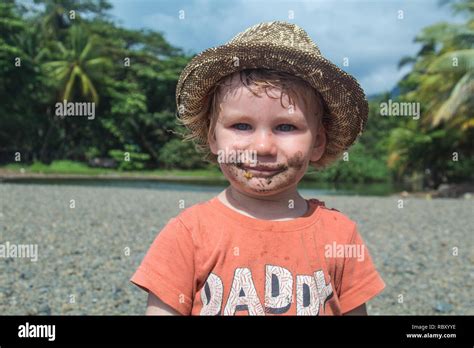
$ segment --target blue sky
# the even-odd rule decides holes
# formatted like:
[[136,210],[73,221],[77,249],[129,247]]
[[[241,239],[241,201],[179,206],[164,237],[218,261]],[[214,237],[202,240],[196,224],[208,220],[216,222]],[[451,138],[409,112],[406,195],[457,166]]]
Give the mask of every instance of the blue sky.
[[[110,12],[111,16],[125,27],[134,29],[145,28],[161,32],[172,45],[183,48],[187,53],[197,53],[207,48],[221,45],[246,28],[263,21],[284,20],[294,23],[305,29],[321,50],[322,54],[349,73],[355,76],[369,95],[392,89],[407,69],[399,71],[397,67],[398,62],[403,56],[416,54],[421,46],[412,41],[423,27],[442,21],[454,22],[462,22],[462,18],[454,18],[450,8],[446,6],[440,7],[437,0],[311,0],[303,1],[257,0],[110,0],[114,8]],[[344,57],[349,57],[349,66],[343,66]],[[180,12],[184,10],[184,19],[180,19]],[[400,11],[403,11],[403,19],[399,19]],[[288,18],[293,13],[294,19]]]

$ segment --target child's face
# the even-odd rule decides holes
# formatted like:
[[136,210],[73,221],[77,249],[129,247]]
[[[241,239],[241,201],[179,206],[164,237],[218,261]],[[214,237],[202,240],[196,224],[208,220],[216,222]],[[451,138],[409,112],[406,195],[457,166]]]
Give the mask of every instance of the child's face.
[[[210,135],[209,140],[210,150],[216,155],[231,151],[257,154],[251,158],[256,159],[256,166],[250,163],[219,163],[221,170],[234,188],[251,195],[273,195],[289,190],[296,190],[296,185],[304,175],[310,161],[317,161],[323,155],[326,141],[324,132],[314,114],[317,105],[314,101],[308,104],[308,110],[304,110],[304,104],[295,101],[296,105],[289,106],[289,98],[285,95],[283,99],[284,108],[280,102],[281,91],[277,89],[268,89],[271,99],[263,90],[256,96],[243,85],[238,77],[232,79],[232,86],[224,91],[215,128],[215,138]],[[252,171],[251,168],[264,167],[267,171]]]

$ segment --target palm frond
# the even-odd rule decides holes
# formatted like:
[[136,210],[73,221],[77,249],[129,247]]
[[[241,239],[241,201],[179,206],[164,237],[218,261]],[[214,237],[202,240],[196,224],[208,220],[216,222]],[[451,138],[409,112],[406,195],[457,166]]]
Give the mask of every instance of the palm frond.
[[451,52],[446,53],[437,58],[429,65],[428,70],[429,73],[437,73],[454,72],[458,71],[463,73],[474,69],[474,49],[468,49],[464,50],[459,50]]
[[433,117],[432,122],[432,126],[435,127],[444,121],[448,121],[452,119],[456,114],[461,105],[468,101],[474,94],[474,72],[469,72],[462,77],[458,82],[452,91],[450,97],[444,102],[436,113]]

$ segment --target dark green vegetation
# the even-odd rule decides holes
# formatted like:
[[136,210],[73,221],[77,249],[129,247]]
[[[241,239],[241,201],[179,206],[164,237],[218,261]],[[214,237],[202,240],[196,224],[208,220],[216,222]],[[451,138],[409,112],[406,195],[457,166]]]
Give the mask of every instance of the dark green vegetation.
[[[53,173],[59,162],[63,172],[88,172],[86,164],[98,158],[107,159],[120,171],[191,170],[217,175],[218,170],[203,162],[191,143],[180,141],[185,129],[176,124],[174,94],[178,76],[191,57],[165,40],[160,32],[128,30],[111,21],[107,13],[111,6],[104,0],[35,0],[33,5],[7,0],[0,3],[0,164],[15,163],[21,166],[32,165]],[[399,83],[397,96],[389,93],[371,98],[369,120],[367,130],[356,145],[351,148],[348,161],[341,161],[321,173],[308,174],[308,178],[329,182],[383,182],[406,179],[418,180],[426,187],[437,187],[441,182],[472,181],[474,125],[474,1],[449,1],[447,6],[466,17],[464,25],[441,23],[425,28],[414,40],[422,45],[417,57],[406,57],[400,62],[401,66],[411,64],[411,70]],[[95,117],[92,121],[86,117],[60,117],[55,114],[55,104],[63,101],[95,103]],[[384,117],[380,115],[382,102],[389,101],[420,103],[420,119],[408,117]]]

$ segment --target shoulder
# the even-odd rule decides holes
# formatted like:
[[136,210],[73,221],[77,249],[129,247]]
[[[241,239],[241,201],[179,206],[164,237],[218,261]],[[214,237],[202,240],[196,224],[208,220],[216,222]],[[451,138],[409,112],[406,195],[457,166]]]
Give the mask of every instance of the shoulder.
[[319,224],[322,228],[322,235],[330,239],[338,241],[342,243],[347,243],[352,239],[357,228],[357,223],[342,212],[334,208],[327,207],[324,202],[321,202],[317,200],[313,200],[319,205],[318,209],[320,209],[319,214]]
[[190,206],[182,209],[179,213],[174,219],[178,220],[180,222],[186,227],[190,228],[198,223],[206,217],[209,213],[208,202],[200,202]]
[[217,248],[222,236],[224,229],[216,227],[216,213],[212,208],[208,201],[204,201],[182,209],[182,210],[177,216],[172,219],[176,225],[181,239],[186,239],[187,243],[192,243],[196,262],[197,265],[203,265],[208,260],[215,248]]
[[173,220],[173,224],[179,225],[179,228],[192,238],[197,245],[201,244],[202,240],[211,238],[207,235],[213,232],[212,226],[215,221],[213,209],[209,204],[208,200],[203,202],[197,203],[181,210],[178,215],[170,220]]

